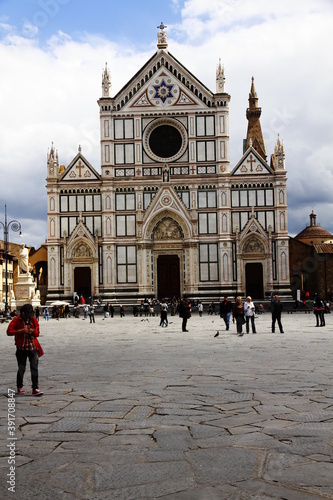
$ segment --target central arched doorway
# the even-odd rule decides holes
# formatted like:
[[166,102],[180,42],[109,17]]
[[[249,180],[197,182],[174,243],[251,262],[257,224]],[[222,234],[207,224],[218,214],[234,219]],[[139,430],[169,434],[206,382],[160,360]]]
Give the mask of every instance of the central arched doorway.
[[247,263],[245,267],[246,281],[246,296],[250,296],[254,299],[258,299],[263,298],[264,294],[263,285],[263,268],[262,263]]
[[160,255],[157,259],[158,292],[158,298],[160,299],[165,298],[180,297],[180,264],[178,255]]
[[82,295],[86,301],[91,297],[91,271],[90,267],[76,267],[74,270],[74,291],[80,296]]

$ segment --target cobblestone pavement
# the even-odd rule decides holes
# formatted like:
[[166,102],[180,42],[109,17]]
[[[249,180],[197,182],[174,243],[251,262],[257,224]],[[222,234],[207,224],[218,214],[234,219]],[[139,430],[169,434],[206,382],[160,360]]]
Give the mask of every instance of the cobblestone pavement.
[[[15,396],[15,440],[9,436],[7,411],[9,406],[8,389],[15,389],[16,363],[13,339],[6,336],[6,324],[0,324],[1,374],[2,383],[1,406],[1,473],[0,498],[13,498],[14,493],[8,490],[10,478],[14,483],[17,499],[127,499],[218,500],[276,499],[299,500],[333,499],[333,377],[332,373],[333,315],[327,315],[325,328],[315,328],[314,315],[300,313],[282,316],[285,334],[270,333],[270,315],[266,313],[256,319],[258,333],[237,337],[234,324],[227,333],[219,316],[192,317],[188,323],[189,333],[181,333],[181,318],[169,317],[169,328],[160,328],[158,317],[138,318],[131,317],[107,319],[97,316],[95,325],[81,319],[41,320],[41,341],[45,354],[40,360],[40,386],[45,396],[37,398],[30,395],[30,375],[28,367],[25,377],[26,396]],[[9,461],[15,456],[15,469],[10,469]]]

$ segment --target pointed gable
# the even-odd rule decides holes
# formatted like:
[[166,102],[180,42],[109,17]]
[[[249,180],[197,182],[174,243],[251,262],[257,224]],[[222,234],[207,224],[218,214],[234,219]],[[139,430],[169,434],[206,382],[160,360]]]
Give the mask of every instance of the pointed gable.
[[161,110],[171,106],[201,107],[205,104],[210,107],[213,99],[213,95],[211,91],[188,71],[182,64],[167,51],[160,50],[153,56],[123,88],[116,95],[113,99],[114,103],[114,107],[118,110],[132,110],[138,108],[157,108]]
[[189,212],[182,201],[170,186],[166,185],[159,189],[145,213],[143,219],[143,229],[149,238],[154,226],[164,217],[167,216],[175,220],[182,229],[187,238],[192,236],[192,227]]
[[255,149],[251,145],[245,153],[241,159],[234,168],[231,173],[231,176],[244,176],[248,175],[251,176],[262,175],[273,174],[272,168],[260,156]]
[[267,233],[258,220],[256,219],[253,210],[251,217],[246,224],[240,234],[239,244],[242,252],[248,254],[263,254],[268,251],[267,242]]
[[61,181],[75,181],[100,180],[100,176],[97,172],[80,152],[76,156],[68,166],[63,173],[60,178]]
[[83,222],[81,216],[80,217],[79,222],[75,228],[72,233],[68,238],[67,243],[67,252],[73,256],[77,260],[85,260],[88,258],[92,259],[95,255],[96,251],[96,247],[93,236]]

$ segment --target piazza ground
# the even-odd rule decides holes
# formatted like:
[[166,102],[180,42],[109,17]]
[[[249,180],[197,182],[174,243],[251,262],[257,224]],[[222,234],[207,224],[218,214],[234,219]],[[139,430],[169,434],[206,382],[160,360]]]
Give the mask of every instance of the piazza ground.
[[[158,317],[119,317],[104,319],[97,315],[95,325],[84,319],[41,320],[41,343],[46,354],[39,361],[40,386],[45,396],[38,398],[30,396],[30,373],[28,368],[25,377],[26,396],[15,396],[15,495],[21,499],[119,499],[226,500],[269,499],[312,500],[333,498],[333,377],[332,373],[333,315],[326,315],[326,328],[316,328],[313,314],[296,313],[282,316],[285,334],[270,332],[271,315],[267,313],[256,318],[257,333],[237,337],[235,325],[227,333],[219,316],[193,316],[188,323],[189,333],[181,333],[181,318],[169,316],[169,328],[160,328]],[[15,389],[16,363],[13,338],[6,336],[7,323],[1,323],[0,332],[2,394],[1,399],[1,498],[13,498],[7,483],[9,449],[8,418],[8,389]]]

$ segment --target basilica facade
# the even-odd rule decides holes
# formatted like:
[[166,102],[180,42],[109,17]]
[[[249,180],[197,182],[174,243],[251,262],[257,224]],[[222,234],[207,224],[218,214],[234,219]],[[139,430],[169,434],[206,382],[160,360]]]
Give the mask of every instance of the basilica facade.
[[250,295],[256,299],[268,298],[273,290],[281,295],[290,293],[285,156],[282,142],[278,137],[274,151],[268,161],[260,123],[261,112],[253,79],[250,83],[249,106],[246,112],[248,127],[242,156],[236,165],[229,165],[229,112],[230,96],[225,89],[224,69],[219,62],[216,72],[216,92],[212,92],[192,74],[169,52],[165,27],[162,22],[158,32],[157,51],[116,95],[112,95],[110,74],[106,66],[102,76],[102,96],[99,100],[101,164],[98,168],[91,165],[80,149],[68,166],[59,165],[58,153],[52,146],[47,155],[48,281],[47,300],[70,299],[76,294],[121,303],[133,303],[145,297],[158,298],[186,295],[205,301],[218,300],[225,295]]

